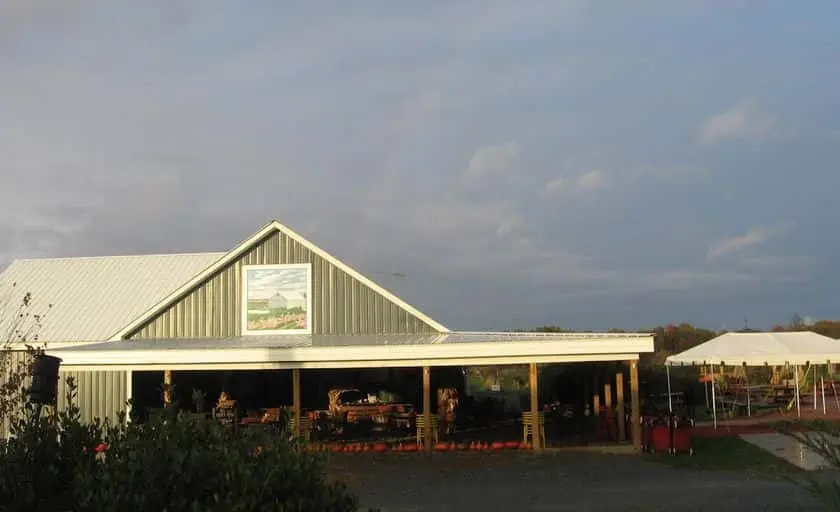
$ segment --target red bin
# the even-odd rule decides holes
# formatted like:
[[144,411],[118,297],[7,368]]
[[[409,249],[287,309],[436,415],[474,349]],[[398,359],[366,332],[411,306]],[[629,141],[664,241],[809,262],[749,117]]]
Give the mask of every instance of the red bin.
[[671,432],[669,426],[667,425],[655,425],[652,427],[651,438],[652,443],[651,450],[653,452],[669,452],[671,448]]
[[693,420],[675,421],[672,433],[672,453],[687,453],[693,455]]

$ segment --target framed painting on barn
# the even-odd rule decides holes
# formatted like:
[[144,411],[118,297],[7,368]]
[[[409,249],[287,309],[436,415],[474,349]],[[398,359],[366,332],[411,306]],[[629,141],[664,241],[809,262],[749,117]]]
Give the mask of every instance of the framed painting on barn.
[[311,330],[312,299],[311,264],[281,264],[277,265],[243,265],[242,276],[242,309],[241,330],[244,335],[310,334]]

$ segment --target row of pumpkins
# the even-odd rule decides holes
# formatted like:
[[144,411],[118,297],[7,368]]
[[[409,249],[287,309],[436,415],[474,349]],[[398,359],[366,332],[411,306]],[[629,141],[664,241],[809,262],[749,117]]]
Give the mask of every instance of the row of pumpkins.
[[[376,443],[317,443],[305,445],[307,451],[314,452],[350,453],[373,452],[377,453],[394,452],[414,452],[423,451],[422,445],[413,442],[405,443],[393,443],[378,442]],[[506,441],[484,442],[474,441],[470,443],[437,443],[433,449],[438,452],[459,451],[492,451],[515,450],[530,450],[532,447],[531,443],[516,441]]]

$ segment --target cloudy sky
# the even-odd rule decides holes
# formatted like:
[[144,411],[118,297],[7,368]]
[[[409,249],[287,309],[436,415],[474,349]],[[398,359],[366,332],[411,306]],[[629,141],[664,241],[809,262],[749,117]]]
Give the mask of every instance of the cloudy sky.
[[247,291],[249,299],[268,299],[279,293],[288,298],[296,298],[307,291],[307,271],[303,268],[286,268],[284,269],[260,270],[249,270],[247,273]]
[[7,0],[0,6],[0,265],[19,257],[225,250],[276,217],[453,329],[500,329],[556,324],[579,329],[634,328],[684,320],[714,328],[767,327],[794,315],[840,318],[840,244],[836,229],[840,145],[840,50],[838,2],[734,1],[452,1],[396,2],[392,0],[298,2]]

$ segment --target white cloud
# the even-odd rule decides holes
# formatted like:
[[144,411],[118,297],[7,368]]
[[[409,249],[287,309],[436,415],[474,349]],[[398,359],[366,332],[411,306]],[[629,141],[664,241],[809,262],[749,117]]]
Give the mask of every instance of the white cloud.
[[512,141],[503,144],[486,146],[476,151],[469,161],[465,176],[470,181],[478,181],[515,175],[521,171],[520,156],[520,148],[517,143]]
[[542,193],[543,197],[553,197],[561,193],[567,186],[567,180],[561,177],[558,177],[546,183],[543,188]]
[[605,172],[596,169],[587,172],[578,177],[577,182],[577,188],[581,190],[595,190],[603,188],[609,185],[611,181],[609,177]]
[[749,229],[745,234],[736,236],[726,237],[716,241],[711,245],[707,252],[707,260],[714,260],[722,258],[726,256],[739,253],[756,246],[763,244],[776,237],[782,234],[789,229],[790,225],[785,223],[771,226],[760,226]]
[[776,124],[774,116],[762,109],[760,105],[754,100],[742,100],[731,109],[713,115],[704,121],[699,130],[698,139],[701,144],[710,145],[721,141],[738,139],[747,140],[761,140],[770,135]]
[[598,169],[594,169],[581,174],[571,179],[560,177],[555,178],[547,182],[543,187],[541,193],[542,197],[552,198],[568,191],[575,191],[588,192],[602,189],[610,185],[612,181],[609,175],[605,172]]

